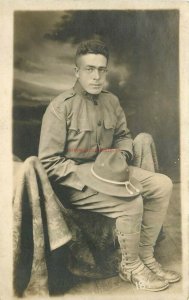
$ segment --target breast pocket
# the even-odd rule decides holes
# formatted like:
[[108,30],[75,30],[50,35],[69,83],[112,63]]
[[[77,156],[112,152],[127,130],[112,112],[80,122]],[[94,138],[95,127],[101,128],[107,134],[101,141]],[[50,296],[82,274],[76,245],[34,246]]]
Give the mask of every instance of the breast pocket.
[[87,127],[74,126],[70,126],[68,130],[68,136],[67,140],[68,142],[68,151],[71,152],[73,152],[69,154],[73,157],[78,157],[85,158],[89,156],[91,145],[91,132],[92,132],[91,128]]
[[114,122],[110,120],[104,120],[103,123],[103,127],[102,140],[102,144],[103,148],[111,148],[113,141],[114,134],[115,128],[115,122]]

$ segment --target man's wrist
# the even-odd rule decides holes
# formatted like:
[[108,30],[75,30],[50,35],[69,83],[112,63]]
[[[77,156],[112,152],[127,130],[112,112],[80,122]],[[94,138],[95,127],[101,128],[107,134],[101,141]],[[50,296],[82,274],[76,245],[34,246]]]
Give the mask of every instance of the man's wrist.
[[82,192],[85,192],[87,188],[87,186],[85,184],[82,190]]
[[129,164],[130,163],[132,159],[132,155],[129,151],[123,150],[121,150],[122,155],[125,157],[127,163]]

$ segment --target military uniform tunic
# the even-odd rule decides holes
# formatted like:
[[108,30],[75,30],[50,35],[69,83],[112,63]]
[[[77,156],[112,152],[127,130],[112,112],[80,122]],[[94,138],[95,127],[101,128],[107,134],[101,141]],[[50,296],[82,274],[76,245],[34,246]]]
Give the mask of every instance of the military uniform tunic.
[[45,112],[42,123],[39,151],[39,157],[43,164],[47,172],[49,177],[53,182],[57,182],[62,185],[80,190],[82,190],[84,186],[79,180],[75,172],[75,168],[77,164],[93,161],[102,149],[117,148],[128,151],[132,157],[133,149],[133,142],[126,123],[125,115],[117,97],[111,93],[103,90],[99,95],[91,95],[84,91],[78,81],[72,89],[61,94],[52,101]]

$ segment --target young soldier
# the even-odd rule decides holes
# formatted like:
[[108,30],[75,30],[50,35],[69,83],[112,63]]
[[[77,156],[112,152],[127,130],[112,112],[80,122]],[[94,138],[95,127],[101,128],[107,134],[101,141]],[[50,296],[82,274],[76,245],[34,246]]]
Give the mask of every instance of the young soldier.
[[70,205],[76,209],[85,209],[97,212],[116,219],[116,224],[118,239],[122,253],[122,259],[120,267],[120,275],[123,280],[129,280],[139,288],[151,291],[159,291],[168,287],[169,282],[175,282],[180,279],[180,275],[173,271],[166,270],[154,259],[153,248],[164,220],[172,190],[172,182],[168,177],[162,174],[147,171],[130,165],[133,161],[133,147],[134,143],[128,130],[125,115],[117,97],[108,91],[102,90],[106,78],[109,55],[106,45],[102,41],[90,40],[80,44],[77,50],[75,73],[77,80],[73,88],[62,93],[51,102],[47,109],[43,118],[39,149],[39,157],[45,168],[52,183],[64,186]]

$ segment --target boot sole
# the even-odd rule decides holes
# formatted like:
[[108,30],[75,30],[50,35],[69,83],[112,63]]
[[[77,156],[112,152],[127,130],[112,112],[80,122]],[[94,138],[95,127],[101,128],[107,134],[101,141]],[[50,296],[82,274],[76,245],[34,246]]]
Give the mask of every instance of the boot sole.
[[174,280],[170,280],[166,279],[169,283],[175,283],[181,280],[181,277],[178,278]]
[[168,283],[162,287],[158,288],[151,289],[149,288],[150,289],[146,288],[139,288],[131,281],[130,281],[124,277],[122,276],[123,275],[119,273],[120,278],[124,281],[129,282],[136,286],[136,287],[139,291],[140,289],[143,290],[155,292],[161,291],[167,289],[169,287],[169,283]]

